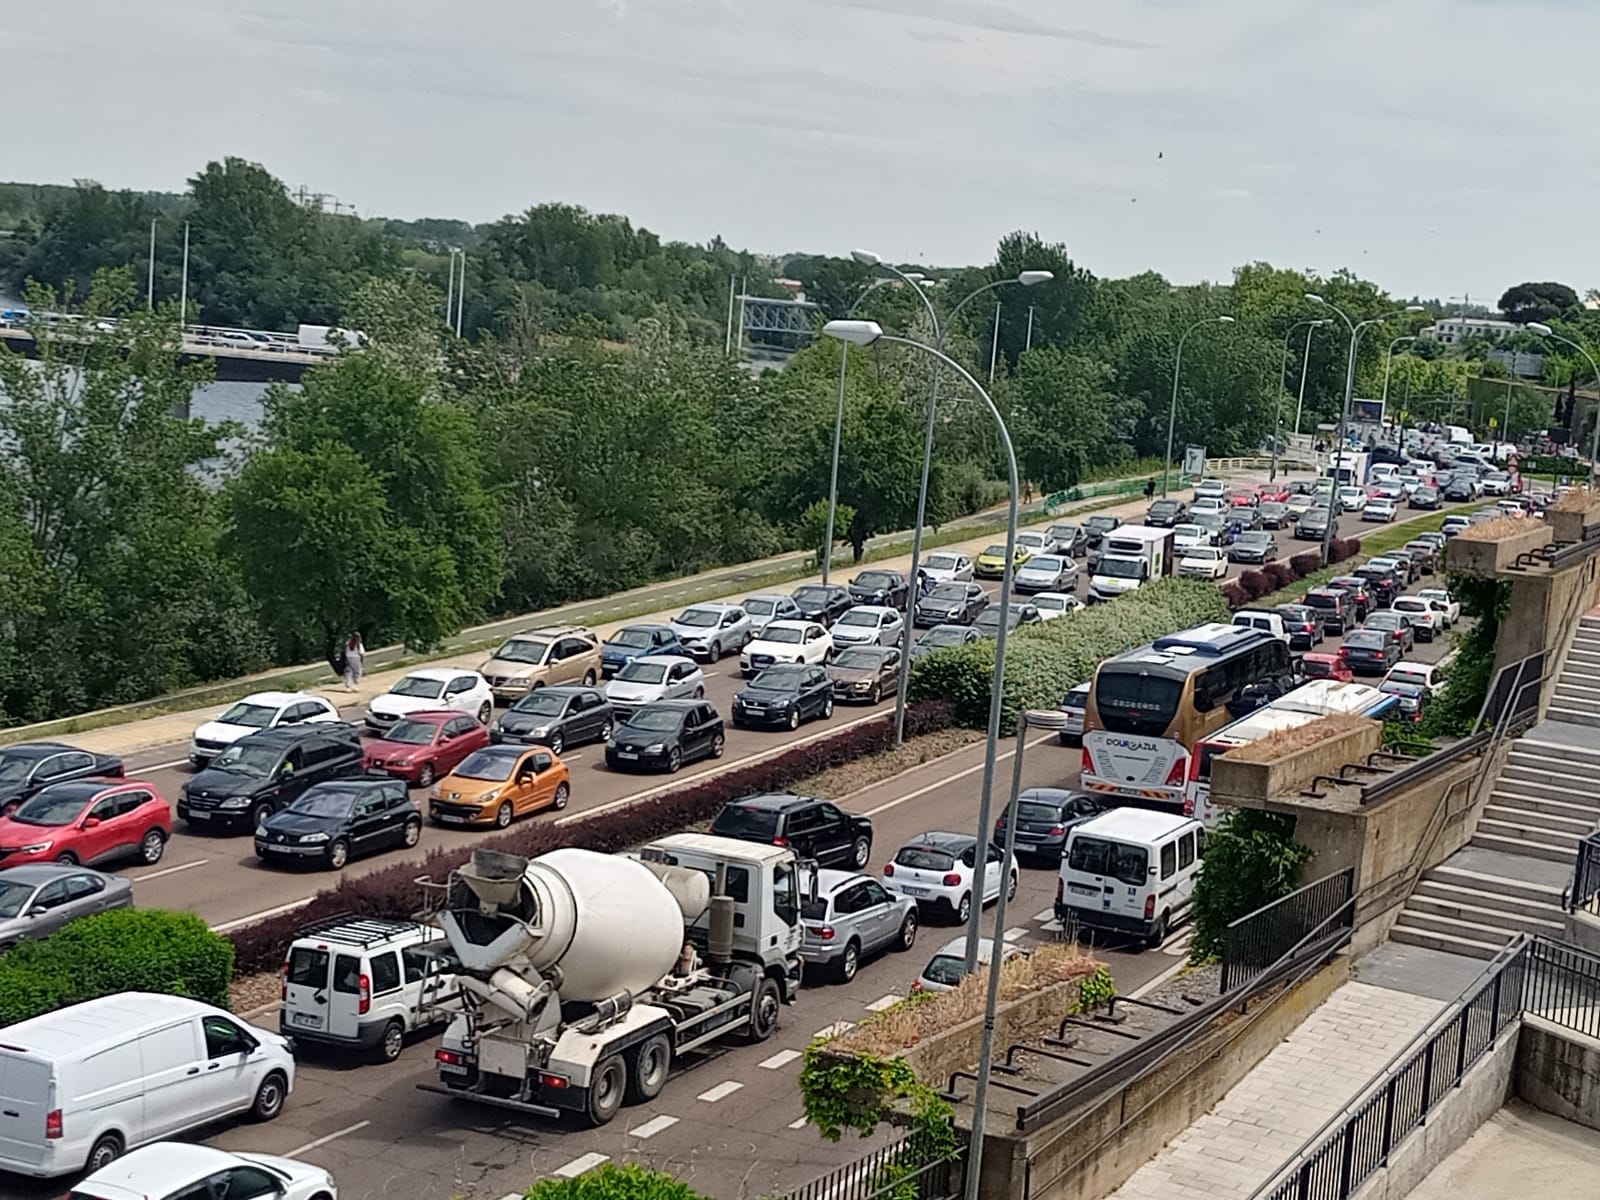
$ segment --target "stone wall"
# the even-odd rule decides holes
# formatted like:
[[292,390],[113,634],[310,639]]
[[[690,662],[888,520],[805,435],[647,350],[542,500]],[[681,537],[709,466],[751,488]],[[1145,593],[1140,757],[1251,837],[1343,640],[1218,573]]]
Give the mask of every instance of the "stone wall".
[[1600,1129],[1600,1041],[1555,1024],[1530,1013],[1525,1015],[1515,1075],[1515,1093],[1527,1103],[1566,1120],[1594,1129]]

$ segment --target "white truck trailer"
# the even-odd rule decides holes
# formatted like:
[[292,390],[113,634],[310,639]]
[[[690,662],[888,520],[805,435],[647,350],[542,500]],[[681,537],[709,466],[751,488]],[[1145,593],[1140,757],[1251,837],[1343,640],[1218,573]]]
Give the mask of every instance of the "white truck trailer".
[[1134,590],[1147,581],[1171,575],[1174,569],[1174,534],[1172,529],[1137,525],[1125,525],[1105,534],[1101,554],[1092,571],[1087,594],[1089,603],[1107,601]]

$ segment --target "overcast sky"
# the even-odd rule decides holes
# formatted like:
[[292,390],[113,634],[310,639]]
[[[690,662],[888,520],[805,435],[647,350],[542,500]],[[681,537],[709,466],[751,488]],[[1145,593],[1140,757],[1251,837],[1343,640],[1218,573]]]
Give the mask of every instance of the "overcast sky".
[[715,235],[762,252],[875,250],[890,258],[947,264],[988,261],[998,237],[1019,226],[1066,243],[1077,261],[1104,276],[1154,269],[1179,282],[1225,278],[1233,266],[1253,259],[1325,273],[1347,266],[1399,293],[1493,301],[1507,284],[1530,278],[1600,286],[1600,227],[1589,214],[1600,128],[1593,115],[1600,5],[1576,0],[1349,0],[1338,4],[1275,0],[384,0],[52,0],[8,8],[0,35],[10,118],[0,155],[0,178],[179,190],[204,161],[230,154],[259,160],[290,184],[332,194],[366,214],[490,219],[548,200],[619,212],[669,237],[703,242]]

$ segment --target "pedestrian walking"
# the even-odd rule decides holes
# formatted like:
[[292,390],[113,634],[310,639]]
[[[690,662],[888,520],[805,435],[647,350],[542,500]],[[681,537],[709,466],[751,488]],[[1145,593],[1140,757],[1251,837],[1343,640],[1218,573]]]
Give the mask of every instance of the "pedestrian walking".
[[1155,480],[1152,478],[1147,481],[1144,490],[1144,494],[1147,501],[1153,497],[1156,487]]
[[365,649],[360,631],[350,633],[344,648],[344,683],[347,691],[355,691],[363,676]]
[[1031,481],[1025,481],[1024,486],[1024,497],[1025,503],[1032,503],[1034,492],[1034,487]]

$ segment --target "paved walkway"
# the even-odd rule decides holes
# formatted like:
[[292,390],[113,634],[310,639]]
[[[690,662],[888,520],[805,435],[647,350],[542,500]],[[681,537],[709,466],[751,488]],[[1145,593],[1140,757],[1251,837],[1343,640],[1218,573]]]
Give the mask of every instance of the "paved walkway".
[[1113,1194],[1115,1200],[1243,1200],[1274,1174],[1327,1120],[1357,1096],[1361,1088],[1441,1010],[1440,1001],[1354,981],[1338,989],[1210,1111],[1172,1141]]
[[1496,1114],[1410,1193],[1410,1200],[1504,1200],[1508,1197],[1591,1197],[1600,1192],[1600,1133],[1532,1108],[1513,1103]]

